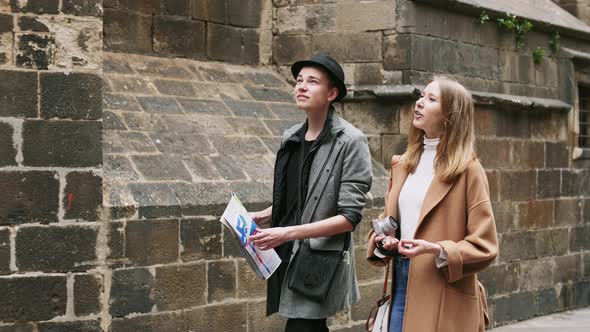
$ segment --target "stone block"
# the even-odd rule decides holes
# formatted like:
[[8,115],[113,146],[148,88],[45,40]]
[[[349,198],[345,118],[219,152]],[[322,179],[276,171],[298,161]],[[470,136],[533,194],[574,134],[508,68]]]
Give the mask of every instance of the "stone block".
[[206,32],[205,23],[196,21],[158,16],[154,18],[153,33],[153,49],[156,54],[200,59],[205,57],[205,44]]
[[231,111],[235,115],[239,117],[245,117],[260,118],[273,119],[277,117],[274,114],[266,104],[261,102],[225,100],[225,104]]
[[399,127],[399,111],[397,107],[388,102],[368,101],[369,102],[347,103],[344,106],[343,116],[350,122],[366,134],[397,134],[400,132]]
[[496,135],[499,137],[509,137],[528,138],[530,137],[529,124],[529,118],[527,113],[521,112],[515,112],[508,111],[504,112],[496,112]]
[[[534,117],[530,117],[530,134],[532,139],[559,141],[564,142],[568,140],[569,134],[567,130],[568,126],[568,121],[567,112],[541,111],[534,115]],[[558,152],[557,158],[561,158],[563,156],[563,152]],[[547,98],[553,98],[546,94],[540,97]]]
[[83,321],[59,322],[46,322],[38,324],[38,332],[67,332],[71,331],[88,332],[103,332],[99,320],[85,320]]
[[66,179],[66,185],[64,193],[63,204],[65,211],[64,219],[74,219],[90,221],[94,221],[98,220],[99,214],[99,209],[102,204],[102,178],[95,174],[88,172],[72,172],[67,174]]
[[102,17],[102,0],[63,0],[61,11],[65,14],[71,15],[82,16],[89,16]]
[[31,13],[40,14],[59,14],[59,0],[31,0],[23,3],[21,2],[11,1],[10,3],[12,11],[15,12]]
[[583,201],[579,199],[559,199],[555,201],[555,225],[573,225],[578,224],[583,222],[582,217]]
[[256,100],[260,101],[279,102],[293,102],[293,95],[283,90],[261,87],[246,87],[249,94]]
[[59,183],[57,173],[45,171],[10,172],[4,171],[0,173],[0,187],[3,188],[3,198],[0,202],[0,224],[5,225],[16,225],[24,223],[37,222],[46,223],[59,221],[57,217],[59,200]]
[[535,298],[535,303],[536,315],[544,315],[556,312],[564,309],[563,304],[557,293],[556,289],[552,287],[553,288],[547,288],[536,291]]
[[184,161],[188,169],[194,177],[198,180],[220,180],[221,176],[212,162],[206,157],[194,156]]
[[227,6],[226,1],[208,0],[193,0],[192,4],[191,13],[191,17],[198,20],[214,22],[221,23],[227,23]]
[[208,260],[213,260],[221,258],[222,252],[221,233],[221,225],[217,219],[190,218],[181,220],[180,225],[180,235],[182,247],[181,258],[183,261]]
[[[20,271],[68,272],[69,271],[83,271],[96,265],[96,245],[98,229],[94,227],[70,226],[66,227],[28,227],[19,229],[16,234],[16,242],[15,246],[16,258],[16,265]],[[39,244],[44,244],[40,247],[39,248]]]
[[[354,252],[356,266],[357,270],[357,277],[360,283],[367,283],[371,281],[382,281],[385,275],[385,268],[383,267],[374,266],[368,263],[366,259],[366,254],[367,250],[364,246],[366,243],[366,237],[363,233],[360,237],[362,238],[361,242],[363,243],[363,246],[356,247]],[[372,301],[377,300],[372,298],[371,298]],[[367,224],[370,222],[367,220]]]
[[[152,53],[152,16],[146,16],[131,12],[114,9],[104,9],[103,26],[103,32],[104,48],[106,51],[117,52],[143,53]],[[139,4],[145,4],[149,6],[148,2],[136,2]]]
[[507,262],[523,260],[534,258],[536,257],[535,237],[535,233],[531,232],[513,232],[505,234],[501,237],[500,244],[501,249],[499,255],[499,262]]
[[0,65],[7,65],[13,63],[14,55],[14,50],[12,46],[14,43],[14,34],[11,32],[6,32],[4,33],[0,33]]
[[501,65],[501,80],[509,82],[525,83],[527,84],[535,82],[535,66],[531,56],[513,52],[502,52],[501,56],[502,60]]
[[121,116],[119,112],[114,112],[104,110],[106,111],[102,111],[103,126],[103,130],[127,130],[127,127]]
[[0,116],[15,117],[37,117],[38,111],[37,93],[38,89],[36,72],[24,71],[0,70],[0,75],[3,79],[0,82]]
[[562,170],[561,188],[561,192],[562,196],[590,196],[590,170],[586,169],[581,170]]
[[585,250],[590,250],[590,224],[585,224],[578,226],[570,228],[570,252],[573,252]]
[[281,317],[278,315],[266,316],[266,301],[248,301],[248,328],[251,332],[252,330],[263,331],[279,331],[284,329],[286,323],[286,319]]
[[141,111],[141,109],[135,100],[134,96],[119,95],[117,94],[103,93],[102,98],[102,109],[109,109],[125,111]]
[[168,312],[163,313],[144,315],[136,315],[125,318],[117,318],[112,320],[111,329],[112,332],[116,332],[139,331],[143,332],[154,331],[179,332],[186,332],[186,324],[184,318],[184,313],[178,312]]
[[140,94],[144,95],[155,94],[156,90],[151,86],[147,80],[140,78],[136,77],[114,76],[107,76],[112,86],[113,91],[124,93]]
[[529,201],[523,202],[518,205],[519,213],[519,222],[518,224],[520,229],[528,229],[545,228],[549,227],[553,224],[554,208],[554,200],[540,200],[538,201]]
[[128,221],[125,230],[125,240],[126,256],[133,265],[149,265],[176,262],[179,258],[179,220],[135,220],[133,221]]
[[505,297],[501,297],[494,300],[494,321],[497,323],[505,323],[532,318],[535,314],[535,306],[530,304],[534,303],[534,292],[520,292],[511,294]]
[[137,169],[143,176],[147,180],[182,180],[189,181],[191,180],[191,176],[185,166],[177,160],[175,160],[169,156],[163,155],[157,156],[133,156],[132,159]]
[[131,269],[124,269],[114,270],[112,274],[112,281],[110,295],[111,295],[109,312],[114,318],[126,316],[131,313],[147,313],[151,311],[155,303],[154,292],[155,278],[147,269],[141,268],[133,268]]
[[545,163],[545,146],[544,142],[515,141],[511,142],[511,166],[515,168],[526,169],[537,168],[543,168]]
[[147,112],[161,114],[181,114],[184,113],[174,98],[164,97],[137,97],[137,99],[142,108]]
[[242,257],[242,256],[239,245],[229,230],[223,229],[223,257],[226,258],[238,258]]
[[77,316],[82,316],[99,313],[101,309],[101,297],[104,290],[102,277],[97,274],[83,274],[74,276],[74,311]]
[[191,13],[191,4],[192,0],[160,0],[161,12],[162,15],[175,16],[190,17]]
[[97,121],[41,121],[29,120],[24,122],[23,127],[23,148],[24,164],[30,166],[52,166],[75,167],[88,167],[102,164],[101,123]]
[[236,26],[254,28],[260,27],[263,13],[263,0],[227,0],[227,17],[229,25]]
[[12,32],[14,27],[14,17],[10,14],[6,14],[0,13],[0,33]]
[[312,35],[312,54],[325,53],[329,55],[333,55],[340,63],[351,62],[378,62],[382,61],[382,34],[374,32],[356,33],[337,33],[321,33]]
[[[189,330],[196,331],[217,331],[238,332],[246,330],[247,322],[247,306],[242,303],[229,303],[210,306],[206,306],[186,311],[187,327]],[[207,319],[203,319],[203,317],[207,317]],[[226,318],[231,317],[231,319]]]
[[537,193],[537,197],[542,198],[554,198],[559,197],[560,193],[561,171],[559,170],[538,170],[537,173],[538,188]]
[[303,34],[308,33],[306,23],[308,15],[311,16],[314,14],[308,14],[308,11],[312,11],[318,7],[311,6],[289,6],[287,7],[281,7],[276,9],[276,24],[278,35],[299,34]]
[[574,305],[578,308],[587,307],[590,303],[590,281],[583,280],[575,283],[574,290]]
[[218,261],[214,262],[208,262],[207,267],[208,293],[207,302],[210,303],[217,302],[229,299],[236,298],[236,294],[237,286],[236,282],[237,278],[236,274],[236,262],[232,261]]
[[583,273],[583,275],[586,279],[589,275],[590,277],[590,253],[584,253],[583,256],[583,264],[584,268]]
[[155,292],[156,304],[159,311],[175,310],[198,306],[206,304],[206,299],[207,285],[205,281],[207,276],[206,271],[206,264],[200,262],[199,264],[162,266],[156,268],[156,275]]
[[535,67],[535,82],[537,85],[553,87],[558,87],[559,80],[558,69],[558,65],[556,61],[548,57],[543,57],[541,63]]
[[15,324],[7,324],[0,326],[0,332],[37,332],[37,328],[34,324],[30,323],[19,323]]
[[478,277],[479,279],[485,287],[487,296],[492,297],[498,294],[512,293],[518,290],[519,284],[520,264],[516,263],[508,264],[493,265],[478,273]]
[[487,109],[483,109],[478,107],[474,115],[475,123],[474,122],[476,137],[486,136],[494,136],[496,132],[496,112],[492,110]]
[[262,120],[251,118],[240,118],[234,117],[227,119],[227,123],[231,125],[232,128],[231,131],[234,135],[249,136],[255,136],[262,137],[271,136],[270,132],[264,125]]
[[255,137],[241,137],[219,136],[212,136],[211,140],[217,151],[222,152],[228,155],[258,154],[263,154],[267,153],[267,151],[263,144]]
[[187,81],[171,80],[167,80],[157,79],[152,82],[160,93],[164,95],[180,96],[191,97],[195,95],[195,92],[192,83]]
[[311,36],[307,35],[279,35],[273,37],[273,61],[280,65],[289,65],[301,59],[307,59],[311,57]]
[[0,122],[0,167],[5,166],[10,166],[17,165],[16,159],[17,153],[13,139],[14,130],[12,126],[8,123]]
[[109,222],[108,227],[108,244],[109,252],[108,259],[121,259],[125,257],[125,226],[123,222]]
[[556,265],[554,260],[550,259],[535,259],[533,260],[524,261],[520,263],[520,269],[519,288],[521,291],[534,290],[550,287],[554,285],[554,273]]
[[0,229],[0,275],[7,274],[11,273],[10,272],[11,248],[10,242],[11,244],[10,237],[10,230],[6,228],[3,229]]
[[46,35],[27,33],[15,33],[16,55],[16,66],[24,68],[42,70],[47,70],[55,62],[54,55],[56,45],[54,35]]
[[492,207],[495,221],[498,233],[506,233],[514,230],[516,226],[515,224],[517,213],[516,205],[511,201],[503,201],[499,202],[492,202]]
[[[169,158],[170,160],[162,162],[172,164],[176,161],[174,159],[183,156],[187,157],[191,155],[207,155],[215,152],[206,135],[201,135],[193,133],[188,133],[184,132],[178,133],[174,133],[174,127],[170,125],[170,131],[159,131],[150,133],[150,137],[157,147],[157,149],[165,155],[150,157],[165,158]],[[178,166],[166,166],[169,168],[183,168],[178,159],[177,160]],[[174,175],[174,172],[169,175],[162,174],[161,177],[169,177]],[[194,132],[199,132],[197,128]],[[201,144],[195,144],[195,142],[199,142]]]
[[555,270],[554,283],[567,283],[571,281],[575,281],[582,277],[583,273],[582,268],[582,257],[582,254],[554,257],[556,267]]
[[126,10],[138,13],[145,15],[150,15],[154,14],[156,15],[160,14],[160,0],[139,1],[131,0],[118,0],[118,7],[121,9],[126,9]]
[[[229,116],[232,114],[228,109],[222,102],[218,101],[205,100],[183,99],[178,99],[179,104],[183,107],[184,111],[188,114],[195,113],[199,114],[220,115]],[[231,105],[232,101],[226,101],[226,105]],[[241,101],[236,101],[236,103],[241,103]]]
[[396,23],[396,6],[394,1],[374,1],[363,3],[353,0],[337,1],[337,6],[335,23],[337,31],[357,31],[394,30]]
[[508,200],[523,201],[532,199],[535,197],[537,190],[536,175],[536,171],[514,171],[510,172],[499,172],[500,180],[500,200]]
[[58,316],[65,315],[66,311],[67,296],[66,283],[66,276],[37,276],[31,277],[4,278],[0,279],[0,320],[4,322],[25,321],[37,321],[48,320]]
[[239,28],[223,25],[209,23],[207,27],[207,55],[209,59],[229,62],[239,64],[254,64],[258,63],[259,57],[259,35],[257,30],[253,29]]
[[[247,298],[261,298],[266,296],[266,282],[258,277],[247,262],[244,260],[237,260],[237,270],[238,298],[242,299]],[[266,315],[260,316],[262,317]]]
[[247,174],[250,179],[254,181],[272,183],[273,179],[273,165],[266,161],[264,155],[253,155],[237,156],[232,157],[235,163],[241,163],[243,171]]
[[546,152],[545,159],[545,168],[567,168],[569,163],[570,156],[567,144],[562,142],[555,143],[551,142],[545,142],[545,148]]
[[211,161],[223,179],[232,181],[239,180],[246,180],[246,177],[240,165],[235,163],[234,160],[229,159],[226,157],[210,157]]
[[541,257],[563,255],[567,253],[568,249],[568,229],[552,229],[548,230],[543,230],[535,232],[535,240],[534,238],[535,246],[536,256]]
[[103,148],[105,153],[139,152],[157,152],[158,150],[150,138],[145,134],[141,132],[118,132],[105,130],[103,133]]
[[[156,114],[152,113],[142,112],[122,112],[122,116],[127,127],[131,130],[138,130],[151,132],[155,132],[159,130],[167,129],[167,126],[163,120],[161,115]],[[104,128],[104,123],[105,119],[103,119],[103,130]]]
[[499,201],[499,192],[500,194],[499,185],[499,172],[495,171],[486,171],[486,176],[488,180],[488,184],[490,193],[490,198],[491,202],[495,202]]
[[510,142],[506,140],[490,139],[476,139],[476,145],[477,157],[480,158],[482,165],[489,169],[493,169],[498,168],[503,169],[511,167],[510,158]]

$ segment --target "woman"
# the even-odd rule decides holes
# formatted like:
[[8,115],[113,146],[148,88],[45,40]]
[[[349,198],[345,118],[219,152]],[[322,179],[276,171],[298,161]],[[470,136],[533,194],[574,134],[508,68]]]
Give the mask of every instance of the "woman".
[[394,253],[393,266],[392,305],[389,328],[391,332],[468,331],[483,331],[487,322],[487,309],[484,291],[475,274],[490,265],[497,255],[497,237],[486,175],[475,155],[474,108],[471,96],[462,85],[447,77],[436,77],[425,89],[415,105],[414,116],[408,137],[408,148],[397,164],[393,166],[397,156],[392,160],[392,174],[390,190],[386,193],[386,214],[395,217],[400,225],[397,235],[377,236],[371,230],[369,237],[368,260],[375,265],[384,265],[390,258],[376,258],[373,251],[377,247]]

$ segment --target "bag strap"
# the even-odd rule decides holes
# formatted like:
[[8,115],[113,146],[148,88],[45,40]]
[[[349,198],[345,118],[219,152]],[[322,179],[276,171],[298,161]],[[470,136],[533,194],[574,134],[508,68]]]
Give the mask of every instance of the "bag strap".
[[387,292],[388,281],[390,268],[390,264],[391,260],[387,263],[386,268],[386,273],[383,284],[383,290],[382,295],[384,298]]
[[377,300],[375,305],[371,309],[368,315],[367,319],[365,323],[365,331],[372,331],[376,319],[378,314],[379,308],[391,298],[391,295],[386,295],[387,291],[387,286],[389,277],[390,263],[389,261],[386,266],[386,274],[384,279],[383,290],[383,294],[381,298]]

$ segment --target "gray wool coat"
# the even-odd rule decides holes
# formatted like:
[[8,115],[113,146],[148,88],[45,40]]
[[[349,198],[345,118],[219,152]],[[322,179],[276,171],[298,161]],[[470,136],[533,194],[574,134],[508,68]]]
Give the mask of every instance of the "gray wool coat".
[[[331,131],[332,135],[320,146],[313,160],[310,171],[306,204],[302,213],[301,224],[317,221],[338,215],[339,209],[343,208],[361,213],[365,204],[366,195],[372,184],[372,163],[367,138],[362,132],[333,112],[330,118],[332,122]],[[287,286],[291,265],[287,269],[285,280],[282,284],[279,308],[279,315],[288,318],[298,318],[319,319],[328,317],[361,300],[356,276],[353,239],[351,235],[348,252],[343,257],[344,264],[340,264],[329,290],[326,301],[319,303],[291,291]],[[342,251],[346,235],[342,233],[335,236],[307,239],[312,249]],[[282,145],[301,128],[303,124],[299,124],[287,130],[284,135]],[[296,240],[291,256],[291,262],[298,248]]]

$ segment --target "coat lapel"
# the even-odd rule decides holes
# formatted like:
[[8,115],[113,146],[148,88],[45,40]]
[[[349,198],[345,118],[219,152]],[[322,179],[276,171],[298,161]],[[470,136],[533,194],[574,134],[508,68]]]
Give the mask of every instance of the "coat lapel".
[[399,197],[402,187],[406,180],[409,174],[405,167],[400,164],[392,168],[392,186],[390,191],[387,197],[387,214],[394,217],[394,218],[398,219],[398,201]]
[[417,234],[418,230],[422,223],[425,218],[428,214],[437,204],[441,202],[443,198],[447,195],[453,184],[453,182],[444,182],[439,176],[435,176],[425,196],[421,211],[420,217],[417,224],[415,234]]

